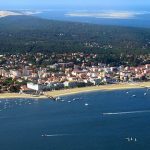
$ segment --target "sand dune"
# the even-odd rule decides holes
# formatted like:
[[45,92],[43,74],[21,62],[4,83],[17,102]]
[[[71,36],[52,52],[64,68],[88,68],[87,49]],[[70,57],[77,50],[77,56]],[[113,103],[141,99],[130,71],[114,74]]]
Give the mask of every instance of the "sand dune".
[[21,15],[23,14],[11,11],[0,11],[0,17],[12,16],[16,16]]

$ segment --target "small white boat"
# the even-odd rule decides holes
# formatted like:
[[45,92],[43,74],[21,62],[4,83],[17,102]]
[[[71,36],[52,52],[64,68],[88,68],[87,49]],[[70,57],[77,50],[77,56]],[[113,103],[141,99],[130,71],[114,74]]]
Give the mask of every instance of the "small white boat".
[[148,95],[146,94],[148,93],[144,93],[144,96]]
[[60,100],[61,98],[60,97],[56,97],[56,100]]
[[124,138],[129,142],[134,141],[132,142],[137,142],[137,139],[132,137],[126,137],[128,138]]
[[45,134],[40,135],[43,137],[44,137],[48,136]]
[[86,103],[85,102],[85,106],[88,106],[90,104]]
[[136,97],[136,95],[132,95],[132,97]]

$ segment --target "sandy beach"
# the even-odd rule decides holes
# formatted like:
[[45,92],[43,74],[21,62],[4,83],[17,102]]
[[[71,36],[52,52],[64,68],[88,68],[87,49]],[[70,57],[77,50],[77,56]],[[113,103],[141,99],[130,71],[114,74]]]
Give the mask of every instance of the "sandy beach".
[[87,87],[79,88],[67,89],[55,91],[46,92],[45,94],[48,96],[56,97],[61,96],[63,96],[75,94],[95,91],[104,91],[117,90],[130,89],[143,88],[147,87],[150,88],[150,82],[141,82],[139,83],[128,83],[116,84],[95,86]]
[[45,96],[40,96],[36,97],[29,94],[25,94],[13,93],[0,93],[0,99],[6,99],[19,98],[27,98],[38,99],[42,99],[47,97]]
[[37,97],[27,94],[10,93],[0,93],[0,99],[9,98],[32,98],[41,99],[52,96],[53,97],[63,96],[76,94],[81,93],[96,91],[118,90],[129,89],[143,88],[147,87],[150,88],[150,82],[142,82],[138,83],[126,83],[118,84],[104,85],[96,86],[86,87],[78,88],[68,89],[52,91],[45,92],[45,96],[41,96]]

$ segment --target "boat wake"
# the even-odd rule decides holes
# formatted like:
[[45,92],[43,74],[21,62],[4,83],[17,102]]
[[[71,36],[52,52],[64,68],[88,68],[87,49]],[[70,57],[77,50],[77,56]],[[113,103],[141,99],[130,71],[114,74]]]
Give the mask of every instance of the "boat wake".
[[104,115],[120,115],[131,114],[144,113],[150,113],[150,110],[145,110],[141,111],[135,111],[121,112],[113,112],[105,113],[101,113]]
[[69,136],[71,134],[43,134],[42,137],[58,137],[65,136]]

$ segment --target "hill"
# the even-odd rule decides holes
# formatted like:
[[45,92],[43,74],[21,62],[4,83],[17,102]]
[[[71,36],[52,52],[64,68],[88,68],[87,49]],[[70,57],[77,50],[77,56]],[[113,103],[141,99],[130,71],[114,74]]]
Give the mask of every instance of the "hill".
[[75,52],[78,51],[82,51],[89,52],[89,51],[102,53],[105,52],[123,53],[121,52],[130,53],[150,53],[150,29],[140,28],[125,27],[113,26],[97,25],[82,23],[47,20],[29,16],[24,16],[20,15],[18,16],[11,16],[0,18],[0,53],[9,52],[13,53],[16,52],[26,52],[24,51],[33,52],[67,52],[71,51]]

